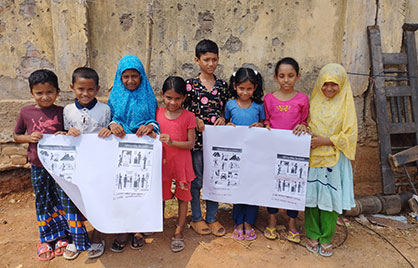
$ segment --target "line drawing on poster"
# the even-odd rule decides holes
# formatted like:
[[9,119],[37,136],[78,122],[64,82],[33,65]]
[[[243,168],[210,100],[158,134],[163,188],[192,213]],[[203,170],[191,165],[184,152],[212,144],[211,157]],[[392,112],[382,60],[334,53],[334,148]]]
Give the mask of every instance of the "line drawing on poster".
[[50,170],[56,174],[61,178],[67,181],[72,182],[74,173],[76,166],[75,160],[77,152],[75,146],[48,145],[39,145],[39,151],[38,155],[42,158],[43,162],[48,164],[44,167],[49,170]]
[[152,166],[152,161],[153,145],[151,144],[126,142],[119,142],[118,149],[118,159],[116,176],[115,181],[114,199],[130,197],[139,197],[143,196],[149,191],[151,186]]
[[241,161],[242,149],[240,148],[233,148],[221,147],[213,146],[211,153],[211,163],[213,170],[210,182],[214,187],[237,188],[239,184],[240,162]]
[[306,182],[307,174],[308,170],[309,158],[305,157],[291,156],[289,155],[277,154],[276,160],[275,171],[275,191],[280,194],[285,195],[293,196],[295,195],[304,197],[306,190]]

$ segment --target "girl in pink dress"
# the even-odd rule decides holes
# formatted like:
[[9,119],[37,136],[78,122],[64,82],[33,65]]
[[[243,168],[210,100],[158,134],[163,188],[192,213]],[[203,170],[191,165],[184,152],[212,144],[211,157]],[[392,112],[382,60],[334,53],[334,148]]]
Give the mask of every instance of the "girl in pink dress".
[[[297,80],[300,78],[299,67],[298,63],[292,58],[287,57],[280,60],[276,65],[274,79],[279,84],[279,89],[273,93],[269,93],[265,96],[264,101],[265,114],[266,118],[264,122],[267,128],[293,130],[294,135],[299,135],[307,132],[307,121],[309,110],[309,98],[304,94],[295,90],[294,86]],[[300,243],[300,236],[296,224],[296,218],[299,211],[287,210],[287,215],[289,216],[288,231],[288,240],[296,243]],[[276,224],[277,226],[276,215],[279,209],[275,208],[267,208],[270,215],[268,225],[265,229],[264,236],[270,239],[277,239]]]
[[160,126],[160,141],[163,142],[163,162],[162,167],[163,201],[170,200],[173,196],[171,189],[173,179],[176,185],[174,195],[178,201],[178,217],[177,226],[171,242],[171,249],[174,253],[182,250],[185,248],[183,230],[185,225],[188,207],[188,203],[192,198],[190,191],[190,183],[195,177],[190,150],[194,147],[196,122],[194,114],[182,108],[182,104],[186,97],[186,83],[182,78],[175,76],[170,76],[165,81],[163,85],[162,92],[163,100],[165,107],[157,109],[156,119]]

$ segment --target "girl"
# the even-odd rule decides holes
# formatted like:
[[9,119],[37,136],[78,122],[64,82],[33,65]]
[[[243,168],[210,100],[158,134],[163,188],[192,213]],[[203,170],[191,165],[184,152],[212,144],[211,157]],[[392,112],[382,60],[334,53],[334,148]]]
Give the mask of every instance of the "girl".
[[171,242],[171,251],[178,252],[185,248],[183,231],[186,220],[188,207],[188,203],[192,198],[190,191],[190,186],[191,182],[195,177],[193,170],[191,154],[190,150],[193,148],[195,141],[195,134],[196,122],[194,114],[182,108],[182,104],[186,97],[186,83],[182,78],[175,76],[170,76],[165,80],[162,90],[163,101],[166,107],[157,109],[157,120],[160,125],[161,129],[160,141],[163,141],[163,165],[162,169],[163,189],[163,201],[170,200],[173,196],[171,190],[172,180],[175,180],[176,187],[174,195],[178,200],[178,217],[177,226]]
[[[249,68],[241,68],[231,76],[229,89],[231,94],[235,99],[228,101],[226,105],[225,114],[225,119],[231,121],[226,125],[242,125],[252,127],[264,127],[263,121],[265,118],[264,109],[262,99],[263,95],[262,82],[262,78],[260,74]],[[254,240],[257,236],[255,231],[252,226],[256,221],[258,210],[258,206],[243,204],[234,204],[233,209],[233,218],[236,224],[233,233],[233,237],[238,240]]]
[[[300,77],[298,63],[292,58],[287,57],[280,60],[276,65],[274,78],[280,89],[272,93],[267,94],[264,99],[264,104],[266,117],[265,124],[267,128],[282,129],[293,130],[294,134],[299,135],[307,131],[307,120],[309,109],[309,102],[308,97],[304,94],[295,90],[294,86],[296,82]],[[289,222],[288,240],[296,243],[300,243],[300,236],[296,224],[296,218],[299,212],[292,210],[287,210],[287,215],[290,217]],[[267,208],[270,215],[268,225],[265,229],[264,236],[269,239],[276,239],[278,235],[276,229],[277,222],[276,221],[277,208]]]
[[344,210],[349,210],[354,207],[353,178],[352,169],[350,160],[354,160],[357,140],[357,121],[352,92],[346,72],[340,64],[328,64],[321,70],[313,91],[311,99],[311,109],[308,121],[312,133],[310,162],[309,166],[305,215],[305,227],[308,240],[306,246],[307,250],[314,253],[319,252],[323,256],[329,256],[333,254],[331,241],[335,232],[338,215]]
[[[159,128],[158,124],[155,120],[155,114],[157,106],[157,102],[153,91],[145,73],[144,67],[139,59],[133,55],[129,55],[122,58],[118,65],[112,89],[108,100],[108,104],[111,109],[112,115],[112,121],[109,126],[111,133],[122,139],[126,134],[136,133],[138,137],[145,135],[153,137],[159,132]],[[119,234],[112,244],[111,250],[115,252],[122,252],[125,248],[129,235],[127,234]],[[136,234],[131,236],[131,248],[136,249],[140,249],[146,244],[142,234]]]

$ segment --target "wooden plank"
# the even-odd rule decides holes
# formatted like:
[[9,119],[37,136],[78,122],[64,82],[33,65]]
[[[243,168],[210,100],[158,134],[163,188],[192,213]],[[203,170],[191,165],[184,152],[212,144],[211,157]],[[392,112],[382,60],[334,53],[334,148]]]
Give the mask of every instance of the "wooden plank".
[[405,96],[402,96],[403,103],[403,107],[405,119],[405,122],[408,123],[410,122],[409,118],[410,114],[410,112],[408,108],[408,103],[407,101],[409,97]]
[[[395,97],[391,97],[389,98],[390,100],[390,104],[391,118],[391,122],[395,123],[398,122],[397,119],[396,114],[397,116],[396,112]],[[387,121],[389,121],[388,119]]]
[[402,119],[403,115],[401,105],[401,98],[399,96],[395,97],[396,99],[397,108],[398,122],[400,123],[404,121]]
[[411,88],[410,86],[385,86],[385,92],[387,97],[404,96],[410,96],[412,95]]
[[394,167],[398,167],[402,165],[416,161],[418,161],[418,144],[417,146],[411,147],[411,148],[398,153],[392,155],[391,153],[389,156],[389,161],[392,163]]
[[406,65],[407,63],[407,57],[406,53],[382,53],[383,57],[383,64],[386,65]]
[[403,30],[406,31],[410,31],[414,32],[414,31],[418,30],[418,24],[406,23],[404,23],[402,27]]
[[[418,145],[418,77],[417,50],[414,31],[418,29],[414,27],[406,27],[403,36],[403,44],[408,57],[408,62],[407,67],[409,79],[409,84],[412,90],[411,103],[412,114],[413,116],[412,121],[415,122],[416,128],[416,145]],[[418,168],[418,160],[415,163]]]
[[417,132],[417,128],[414,122],[412,123],[390,123],[388,127],[389,129],[390,134],[402,134],[411,133],[415,133]]
[[395,186],[393,172],[388,161],[387,162],[388,156],[391,152],[391,147],[390,134],[388,130],[386,105],[386,101],[384,79],[383,77],[379,77],[378,75],[383,74],[383,59],[381,41],[379,26],[368,26],[367,30],[370,54],[370,61],[372,66],[371,71],[372,74],[375,78],[374,88],[376,109],[376,116],[378,128],[379,145],[381,169],[382,173],[382,188],[384,194],[391,194],[395,193]]

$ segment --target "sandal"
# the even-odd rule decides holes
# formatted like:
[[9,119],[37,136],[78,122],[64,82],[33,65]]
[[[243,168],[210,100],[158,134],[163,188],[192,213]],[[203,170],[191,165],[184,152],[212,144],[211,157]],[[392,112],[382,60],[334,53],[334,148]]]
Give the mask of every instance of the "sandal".
[[105,242],[103,239],[101,242],[97,243],[92,243],[89,249],[88,250],[88,258],[90,259],[97,258],[104,254],[105,246]]
[[258,237],[257,236],[256,232],[252,227],[249,231],[245,230],[245,239],[248,241],[254,240]]
[[69,243],[67,239],[59,239],[55,244],[55,251],[54,249],[55,256],[62,256],[64,253],[66,247]]
[[68,244],[65,250],[63,255],[64,259],[69,260],[73,260],[77,258],[80,253],[81,252],[78,252],[76,248],[74,243],[70,243],[72,244]]
[[340,216],[339,218],[338,216],[337,225],[342,226],[349,226],[350,224],[350,220],[346,218]]
[[[321,244],[319,247],[319,254],[324,257],[331,257],[333,254],[333,248],[332,244]],[[329,252],[326,252],[327,251]]]
[[318,241],[316,240],[308,239],[306,244],[305,246],[308,251],[314,254],[317,254],[319,249],[318,245]]
[[265,227],[264,233],[263,233],[266,238],[272,240],[273,240],[277,239],[278,235],[277,232],[276,227],[271,228],[269,227]]
[[201,220],[196,222],[192,221],[190,224],[190,225],[195,232],[201,235],[207,235],[211,233],[211,229],[209,227],[206,223],[205,221]]
[[208,224],[208,225],[210,228],[213,235],[220,237],[225,235],[226,231],[224,227],[217,221],[213,222]]
[[296,231],[296,232],[291,231],[293,230],[289,230],[287,239],[292,242],[296,243],[300,243],[301,239],[300,238],[300,233]]
[[[128,239],[127,235],[129,234],[119,234],[114,240],[111,246],[111,251],[116,252],[114,253],[119,253],[124,251],[126,247],[126,244]],[[122,240],[120,240],[121,237],[125,238]]]
[[132,237],[130,247],[135,250],[138,250],[144,247],[145,243],[145,240],[143,236],[140,237],[136,235],[138,234],[133,234]]
[[[54,252],[50,245],[47,243],[43,243],[39,242],[37,248],[37,256],[39,260],[44,261],[48,261],[54,258]],[[50,253],[49,257],[45,257],[46,255],[46,253]],[[45,254],[45,256],[40,256],[43,254]]]
[[244,240],[244,230],[239,230],[235,228],[234,227],[233,235],[232,233],[233,238],[240,241]]
[[171,245],[170,246],[172,251],[174,252],[178,252],[182,251],[185,247],[184,238],[176,238],[172,237]]

